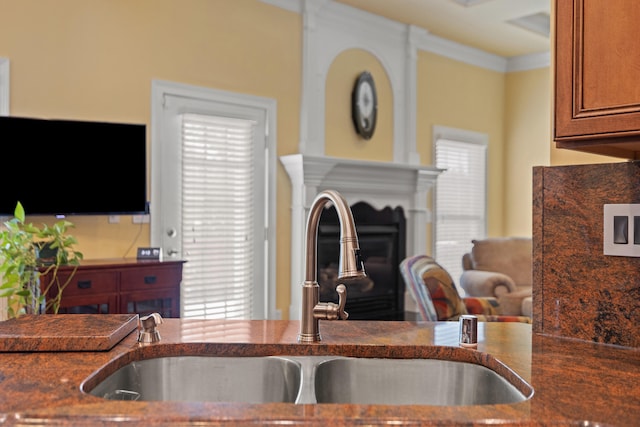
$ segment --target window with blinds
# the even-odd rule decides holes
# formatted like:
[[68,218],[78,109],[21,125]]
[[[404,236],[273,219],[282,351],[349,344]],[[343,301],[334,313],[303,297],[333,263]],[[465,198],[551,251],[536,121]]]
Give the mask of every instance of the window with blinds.
[[242,319],[250,319],[252,311],[254,279],[253,264],[256,233],[254,215],[256,209],[253,204],[256,187],[254,168],[254,121],[189,113],[181,115],[182,121],[182,249],[188,262],[184,264],[183,279],[184,283],[182,297],[183,317]]
[[435,140],[435,151],[436,167],[446,170],[438,177],[435,193],[436,228],[435,233],[435,258],[451,275],[460,293],[464,296],[464,291],[458,286],[462,270],[462,256],[472,248],[472,239],[483,239],[486,235],[486,143],[465,141],[440,137]]

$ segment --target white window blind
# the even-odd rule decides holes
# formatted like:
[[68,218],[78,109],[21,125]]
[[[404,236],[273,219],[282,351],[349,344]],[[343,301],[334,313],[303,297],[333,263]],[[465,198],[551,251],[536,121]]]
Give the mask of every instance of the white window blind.
[[182,114],[182,238],[183,252],[187,261],[184,267],[184,283],[189,283],[182,290],[183,317],[250,319],[252,305],[254,242],[255,237],[253,196],[255,185],[253,151],[255,121],[196,114]]
[[436,241],[435,258],[452,276],[460,293],[464,296],[464,292],[459,286],[459,280],[462,273],[462,256],[472,248],[472,239],[480,239],[486,237],[486,145],[441,138],[436,140],[435,148],[436,166],[445,170],[438,178],[436,186]]

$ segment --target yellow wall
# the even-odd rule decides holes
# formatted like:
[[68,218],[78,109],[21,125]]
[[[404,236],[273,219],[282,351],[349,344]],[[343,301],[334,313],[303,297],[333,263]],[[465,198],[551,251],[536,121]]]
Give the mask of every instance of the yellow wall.
[[503,187],[504,195],[503,205],[505,222],[504,236],[532,236],[532,167],[537,166],[548,166],[551,136],[550,110],[551,106],[549,93],[550,71],[548,67],[525,71],[506,73],[505,126],[505,152],[504,165],[505,179]]
[[502,185],[505,179],[503,166],[505,150],[503,125],[505,86],[503,73],[493,71],[462,63],[430,53],[421,51],[418,55],[417,147],[422,164],[428,165],[432,164],[433,143],[432,138],[433,126],[438,125],[484,133],[489,136],[488,157],[487,161],[488,171],[488,234],[494,236],[503,235],[504,213],[502,207],[504,203]]
[[563,149],[559,149],[555,148],[555,143],[552,143],[550,158],[550,165],[554,166],[604,163],[626,162],[627,160],[620,158],[594,154],[580,152],[578,151]]
[[[276,99],[278,108],[278,155],[296,153],[298,147],[301,74],[301,20],[299,15],[255,0],[91,0],[0,0],[0,56],[10,60],[10,115],[129,122],[150,124],[151,84],[153,78],[261,96]],[[86,259],[103,258],[135,257],[135,247],[149,245],[149,226],[133,225],[130,216],[120,216],[120,224],[109,224],[106,216],[69,218],[77,225],[73,232]],[[287,174],[279,167],[277,176],[278,200],[277,308],[288,313],[290,273],[288,258],[290,189]],[[71,171],[64,171],[68,186],[60,190],[81,192]],[[28,218],[33,222],[52,221],[48,218]]]
[[[0,56],[10,59],[10,114],[17,116],[63,118],[144,123],[150,125],[151,81],[158,79],[272,98],[277,102],[277,156],[298,153],[302,64],[302,23],[300,15],[254,0],[0,0]],[[550,164],[587,161],[600,157],[551,149],[550,132],[544,122],[549,116],[549,74],[538,70],[507,75],[448,59],[431,53],[419,52],[417,60],[417,150],[424,165],[432,164],[432,131],[434,124],[485,133],[489,135],[488,168],[488,234],[494,236],[526,233],[530,226],[531,190],[528,186],[531,163]],[[386,161],[393,160],[393,102],[390,81],[379,61],[370,52],[349,49],[336,57],[328,73],[326,85],[326,155]],[[87,259],[134,257],[136,247],[149,245],[149,226],[133,224],[130,216],[120,216],[120,224],[109,224],[106,216],[69,218],[77,225],[73,233],[80,242],[78,247]],[[277,307],[287,317],[290,291],[290,220],[291,186],[285,170],[277,165],[277,257],[276,261]],[[351,124],[350,97],[357,73],[367,69],[374,75],[379,98],[378,122],[373,138],[369,142],[357,137]],[[79,191],[72,171],[65,171],[67,186],[60,191]],[[52,221],[48,218],[28,218],[35,222]]]

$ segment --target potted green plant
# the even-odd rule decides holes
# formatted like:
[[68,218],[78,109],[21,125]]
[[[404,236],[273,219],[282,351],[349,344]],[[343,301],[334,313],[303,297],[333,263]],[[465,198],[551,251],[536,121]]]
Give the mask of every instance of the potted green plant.
[[[75,225],[67,220],[61,220],[50,226],[43,224],[41,228],[25,221],[25,210],[19,201],[14,212],[14,217],[4,223],[4,229],[0,231],[0,297],[7,297],[7,318],[15,318],[23,314],[58,313],[63,290],[71,280],[83,255],[74,249],[77,240],[66,231]],[[72,265],[76,266],[66,280],[60,281],[57,272],[62,265]],[[42,286],[41,279],[45,275],[49,281]],[[44,257],[44,251],[49,253]]]

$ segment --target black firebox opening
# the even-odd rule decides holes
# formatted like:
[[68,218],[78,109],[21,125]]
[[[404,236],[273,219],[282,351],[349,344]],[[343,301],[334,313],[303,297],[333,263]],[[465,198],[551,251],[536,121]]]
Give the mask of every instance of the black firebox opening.
[[335,207],[326,208],[321,214],[318,233],[317,268],[317,275],[320,288],[320,301],[338,302],[338,297],[335,288],[340,282],[347,286],[347,301],[345,309],[349,314],[349,319],[360,320],[404,320],[404,297],[405,287],[399,271],[399,264],[406,255],[406,221],[402,207],[391,208],[387,207],[378,211],[366,202],[360,202],[351,206],[358,236],[361,253],[367,275],[365,279],[338,281],[339,243],[339,222]]

